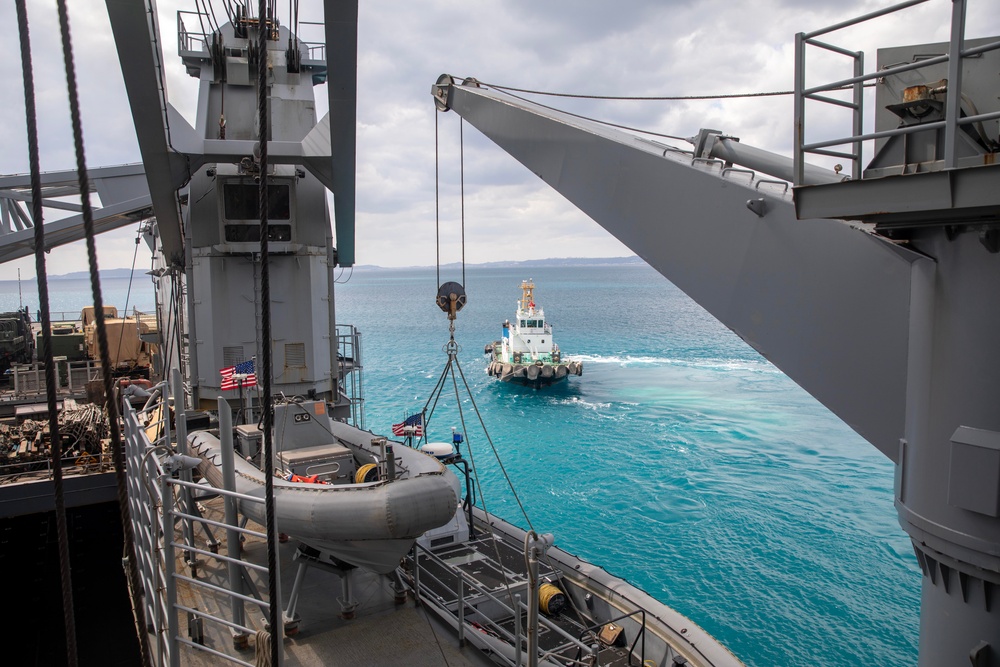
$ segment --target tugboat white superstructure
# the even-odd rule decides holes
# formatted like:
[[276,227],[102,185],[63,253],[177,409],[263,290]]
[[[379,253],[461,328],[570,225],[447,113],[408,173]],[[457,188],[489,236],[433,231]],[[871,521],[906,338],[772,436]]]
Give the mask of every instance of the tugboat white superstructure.
[[560,381],[571,375],[582,375],[582,362],[563,358],[560,348],[554,341],[552,326],[545,318],[543,309],[535,303],[533,294],[535,286],[531,280],[524,280],[521,284],[522,295],[517,304],[514,323],[508,320],[503,323],[502,339],[487,345],[484,352],[492,357],[486,373],[503,381],[542,387]]

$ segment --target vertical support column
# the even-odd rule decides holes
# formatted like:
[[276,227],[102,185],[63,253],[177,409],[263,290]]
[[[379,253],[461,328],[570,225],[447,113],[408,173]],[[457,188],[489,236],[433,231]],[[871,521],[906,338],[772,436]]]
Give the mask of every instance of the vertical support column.
[[522,651],[522,606],[520,594],[515,594],[514,599],[514,606],[515,616],[514,620],[515,658],[515,667],[521,667]]
[[464,576],[459,569],[458,574],[457,588],[458,640],[460,648],[465,646],[465,611],[464,588]]
[[[220,426],[221,455],[224,490],[235,493],[235,479],[232,415],[231,409],[227,401],[220,397],[218,401],[218,410]],[[231,559],[241,559],[240,532],[236,529],[238,525],[237,499],[227,495],[224,499],[225,517],[227,541],[227,554]],[[243,581],[240,565],[230,561],[228,568],[230,590],[243,595]],[[244,602],[233,595],[230,599],[232,622],[238,625],[246,627]],[[236,648],[244,648],[248,642],[247,636],[234,630],[233,641]]]
[[[183,456],[190,456],[187,444],[186,407],[184,391],[180,369],[173,369],[171,373],[171,386],[174,403],[176,430],[176,447],[177,453]],[[181,505],[185,514],[194,516],[194,505],[189,487],[183,486],[180,491],[181,497]],[[183,523],[183,532],[184,540],[187,545],[194,545],[193,524],[191,519],[184,518]],[[186,551],[186,561],[191,570],[192,576],[197,576],[197,566],[194,552]],[[193,481],[191,469],[183,467],[180,472],[180,479],[189,483]]]
[[[853,85],[853,102],[854,106],[853,117],[853,136],[858,137],[863,134],[864,126],[863,120],[864,112],[864,83],[860,81]],[[863,147],[863,141],[857,140],[853,142],[852,179],[857,180],[862,179],[863,161],[862,151]],[[864,76],[864,51],[859,51],[854,54],[854,77]]]
[[176,565],[175,554],[173,545],[174,537],[173,488],[170,482],[170,473],[163,473],[160,478],[161,500],[161,517],[163,538],[163,568],[167,630],[163,648],[168,656],[170,667],[180,667],[180,658],[176,640],[179,630],[179,623],[177,609],[177,593],[174,575]]
[[421,604],[420,593],[420,571],[419,560],[420,546],[414,542],[413,549],[413,567],[414,589],[414,606],[418,608]]
[[964,44],[965,16],[966,5],[965,0],[952,0],[953,4],[948,67],[948,84],[946,104],[945,147],[944,163],[946,169],[953,169],[957,167],[956,145],[958,128],[957,123],[960,113],[962,81],[962,48]]
[[805,76],[805,33],[797,33],[795,37],[794,52],[794,99],[793,122],[794,133],[793,152],[793,186],[801,185],[804,181],[804,157],[802,148],[804,144],[804,111],[805,99],[803,95]]

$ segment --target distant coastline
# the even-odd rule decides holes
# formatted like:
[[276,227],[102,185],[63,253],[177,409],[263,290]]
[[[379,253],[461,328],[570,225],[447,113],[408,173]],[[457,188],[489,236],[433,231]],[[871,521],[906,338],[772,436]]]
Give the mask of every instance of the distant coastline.
[[[144,277],[146,272],[143,270],[136,270],[133,275],[132,269],[122,268],[100,270],[99,274],[102,279],[114,279],[129,278],[130,276],[139,277]],[[89,279],[90,275],[89,271],[78,271],[65,274],[48,274],[47,279],[51,281]],[[21,282],[35,282],[35,276],[21,278]],[[2,283],[18,283],[18,278],[8,279],[0,280]]]
[[[569,266],[619,266],[646,265],[645,261],[637,256],[633,255],[624,257],[585,258],[554,258],[523,260],[511,260],[480,263],[467,263],[466,267],[487,268],[550,267]],[[416,265],[404,267],[385,267],[377,265],[355,265],[355,270],[407,270],[425,268],[433,268],[433,265]],[[461,267],[461,262],[451,262],[446,264],[442,264],[440,268],[456,268]]]
[[[465,265],[468,267],[485,268],[551,267],[566,266],[641,266],[646,264],[640,257],[634,255],[623,257],[583,258],[552,258],[542,259],[498,261]],[[145,276],[146,272],[141,270],[133,271],[127,268],[102,269],[99,271],[101,279],[119,279]],[[433,268],[433,265],[417,265],[402,267],[386,267],[378,265],[354,265],[354,270],[384,270],[388,271]],[[89,279],[89,271],[78,271],[64,274],[48,275],[50,281]],[[452,262],[444,265],[440,268],[457,268],[461,266],[461,262]],[[17,283],[17,278],[0,280],[0,283]],[[35,277],[21,278],[21,282],[35,282]]]

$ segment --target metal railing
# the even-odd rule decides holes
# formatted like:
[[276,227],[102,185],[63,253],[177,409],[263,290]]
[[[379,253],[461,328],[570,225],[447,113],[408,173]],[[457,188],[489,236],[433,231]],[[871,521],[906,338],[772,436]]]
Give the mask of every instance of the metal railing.
[[365,430],[364,389],[361,334],[355,326],[338,324],[336,328],[337,345],[341,377],[338,379],[343,383],[337,390],[349,401],[352,424],[361,429]]
[[[208,15],[203,12],[187,11],[177,11],[178,52],[181,53],[195,51],[202,52],[200,51],[209,52],[209,40],[208,33],[205,29],[205,22],[209,19]],[[193,17],[198,21],[201,26],[201,32],[193,32],[188,30],[184,22],[184,16]]]
[[[50,456],[42,456],[36,459],[0,465],[0,484],[27,479],[36,480],[52,479],[53,473],[52,460]],[[110,472],[113,468],[112,453],[94,453],[76,454],[64,456],[61,460],[61,465],[64,476],[75,474],[89,474],[99,472]]]
[[[432,604],[455,621],[460,645],[465,645],[467,625],[472,619],[486,631],[511,647],[513,656],[493,651],[492,660],[514,667],[525,664],[522,655],[526,650],[527,634],[520,621],[529,609],[519,594],[513,595],[513,607],[461,570],[444,561],[419,543],[415,543],[412,562],[414,595],[420,600]],[[558,646],[546,650],[539,654],[539,659],[565,658],[563,652],[577,649],[577,656],[584,656],[582,664],[595,664],[596,656],[594,648],[575,637],[547,618],[540,616],[539,623],[546,631],[553,632],[565,641]],[[513,633],[491,617],[478,611],[475,606],[487,600],[498,607],[502,613],[514,619]],[[427,569],[422,575],[420,561],[427,558],[456,579],[454,589]],[[428,587],[420,583],[422,578],[432,577],[437,584],[455,594],[454,604],[440,598]]]
[[[100,361],[88,360],[72,361],[56,358],[54,362],[56,366],[57,392],[65,392],[71,394],[77,394],[85,390],[87,383],[103,378]],[[44,365],[39,363],[30,364],[15,364],[11,367],[12,377],[11,387],[15,396],[24,397],[42,395],[46,393],[45,369]]]
[[[912,133],[943,129],[945,133],[943,162],[946,169],[957,168],[956,142],[959,127],[993,119],[1000,118],[1000,111],[960,117],[962,86],[962,59],[1000,48],[1000,42],[994,42],[968,49],[965,48],[965,21],[967,0],[953,0],[949,50],[947,54],[893,66],[865,74],[863,52],[857,52],[817,40],[819,36],[922,4],[930,0],[908,0],[901,3],[846,21],[808,33],[798,33],[795,38],[794,116],[795,137],[793,161],[794,185],[804,184],[805,153],[851,160],[853,180],[862,178],[862,146],[864,142]],[[948,83],[944,120],[867,133],[863,133],[864,121],[863,111],[865,83],[891,75],[940,64],[948,63]],[[806,99],[851,109],[852,132],[850,136],[808,143],[805,139],[805,107]],[[854,73],[853,77],[806,88],[805,67],[807,45],[852,58]],[[821,94],[851,89],[852,97],[850,102]],[[831,147],[850,145],[850,151],[835,150]]]
[[[139,573],[143,589],[143,608],[153,645],[154,663],[174,667],[180,665],[182,645],[234,664],[255,667],[251,663],[200,642],[191,628],[204,622],[215,624],[244,639],[257,633],[247,624],[243,606],[248,602],[259,607],[265,615],[270,608],[270,603],[238,591],[244,590],[243,577],[247,570],[267,575],[267,567],[250,563],[238,557],[242,535],[265,539],[265,534],[241,526],[229,516],[224,523],[201,516],[193,499],[195,491],[204,491],[204,487],[191,481],[190,459],[186,460],[186,419],[180,410],[177,415],[177,448],[173,448],[168,410],[159,410],[165,401],[139,411],[123,402],[125,451],[129,514],[132,522]],[[187,554],[186,562],[194,567],[196,554],[229,566],[229,581],[217,586],[203,578],[181,574],[178,567],[178,551]],[[181,586],[191,594],[203,593],[206,598],[228,600],[232,617],[226,618],[217,613],[183,604],[178,599]],[[262,504],[264,499],[214,487],[211,492],[222,496],[235,512],[236,501]],[[227,530],[228,555],[217,553],[218,545],[211,536],[210,527]],[[193,538],[196,525],[203,527],[210,537],[210,551],[197,546]],[[180,615],[187,614],[190,638],[180,631]],[[148,436],[150,432],[160,435],[152,441]]]

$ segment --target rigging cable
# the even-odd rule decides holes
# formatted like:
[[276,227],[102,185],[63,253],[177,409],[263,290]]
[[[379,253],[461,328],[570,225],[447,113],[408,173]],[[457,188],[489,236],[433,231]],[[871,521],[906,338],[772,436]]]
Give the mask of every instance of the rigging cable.
[[[141,227],[142,223],[140,223],[140,230],[137,234],[135,241],[135,248],[129,277],[129,281],[127,289],[126,298],[123,310],[124,319],[127,321],[128,308],[132,283],[134,275],[135,267],[139,245],[141,241]],[[121,348],[123,340],[125,327],[123,322],[119,332],[119,337],[118,346],[115,359],[120,361]],[[137,331],[139,328],[139,318],[137,313],[136,318],[136,323]]]
[[[754,98],[792,95],[795,91],[775,91],[751,93],[675,96],[624,96],[590,95],[549,92],[525,89],[478,82],[482,86],[501,91],[510,96],[546,109],[613,128],[642,133],[647,135],[683,141],[688,141],[689,138],[655,132],[638,128],[614,123],[570,112],[536,102],[515,94],[514,92],[566,98],[625,101],[688,101]],[[841,90],[849,90],[854,86],[845,86]],[[864,84],[864,87],[873,87],[877,84]]]
[[[207,18],[207,12],[202,11],[202,7],[201,0],[195,0],[196,8],[196,13],[203,36],[208,34],[205,28],[204,18]],[[211,25],[209,22],[209,28]]]
[[73,133],[90,275],[102,368],[102,372],[110,430],[112,452],[123,533],[128,555],[126,568],[138,636],[142,666],[147,667],[151,664],[147,639],[146,622],[140,595],[142,587],[138,574],[134,537],[129,513],[123,457],[123,448],[119,425],[117,404],[114,398],[107,334],[104,321],[103,301],[100,284],[95,243],[95,232],[92,208],[90,202],[90,187],[85,160],[78,92],[71,43],[66,0],[57,1]]
[[53,488],[65,635],[67,665],[75,667],[78,663],[72,580],[62,468],[62,450],[56,399],[56,381],[52,346],[43,225],[42,197],[36,111],[30,45],[25,0],[16,0],[16,7],[20,40],[30,166],[31,199],[34,228],[36,275],[39,298],[49,427],[53,477]]
[[441,282],[440,275],[440,191],[439,184],[440,180],[439,169],[439,113],[435,110],[435,223],[436,245],[436,276],[437,280],[436,285],[440,286]]
[[464,194],[464,118],[460,117],[459,123],[460,133],[460,190],[461,224],[462,262],[462,280],[463,288],[466,284],[466,277],[465,270],[466,266],[465,259],[465,217]]
[[258,100],[259,191],[261,286],[261,315],[263,344],[261,348],[261,385],[263,397],[263,424],[265,475],[265,498],[269,601],[269,625],[272,638],[270,645],[271,665],[280,665],[283,629],[279,623],[281,602],[278,592],[278,576],[276,546],[277,540],[274,511],[274,464],[272,422],[273,399],[271,395],[271,323],[268,240],[269,233],[268,206],[268,145],[269,131],[267,83],[268,60],[267,53],[268,32],[265,17],[267,9],[267,0],[259,0],[260,20],[258,24]]

